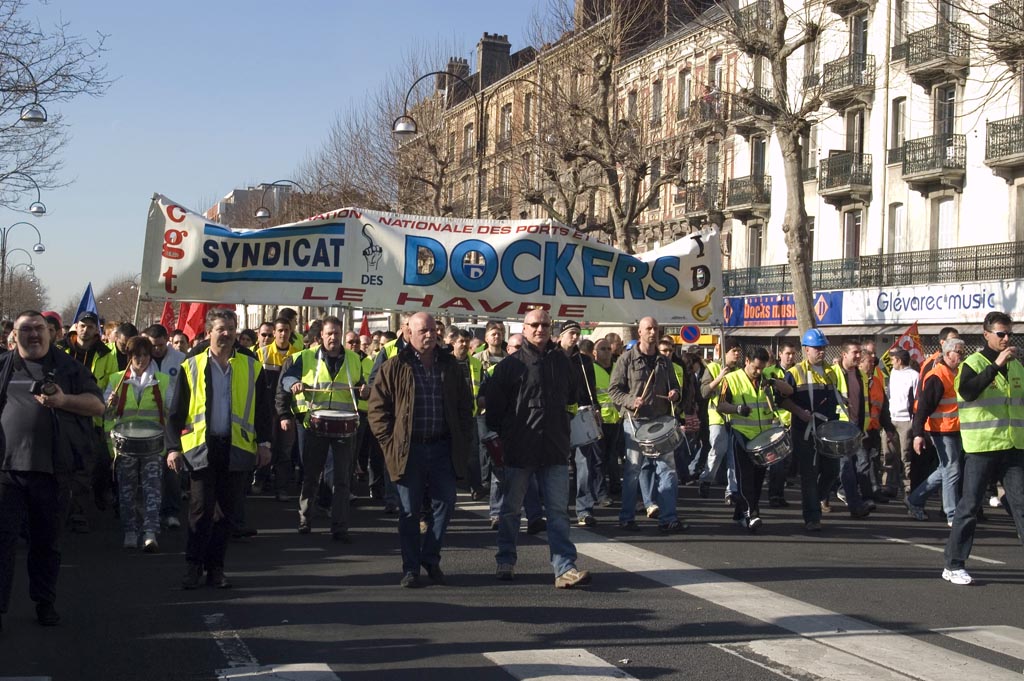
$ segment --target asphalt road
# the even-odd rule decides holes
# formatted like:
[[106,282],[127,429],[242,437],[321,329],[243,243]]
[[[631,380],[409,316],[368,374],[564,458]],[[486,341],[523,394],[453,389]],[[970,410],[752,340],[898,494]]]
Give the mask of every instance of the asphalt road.
[[159,555],[122,550],[113,515],[98,516],[92,535],[65,535],[58,607],[64,622],[54,629],[37,626],[27,593],[23,550],[19,553],[14,602],[0,633],[0,680],[23,677],[68,680],[249,678],[484,681],[605,678],[730,680],[829,679],[920,679],[930,681],[1019,678],[1024,664],[1024,553],[1006,513],[991,509],[976,542],[970,569],[979,584],[956,588],[940,580],[946,526],[932,506],[933,522],[921,523],[908,519],[901,503],[882,507],[868,519],[852,520],[835,505],[821,535],[805,535],[797,503],[786,509],[764,509],[764,531],[753,537],[730,522],[731,510],[718,498],[702,499],[689,486],[681,490],[680,508],[693,527],[685,535],[661,536],[647,520],[641,533],[623,536],[615,527],[616,508],[599,509],[597,528],[571,530],[580,552],[579,566],[596,574],[590,588],[555,591],[544,536],[521,538],[517,581],[508,584],[494,580],[494,533],[488,529],[485,507],[461,496],[442,559],[449,585],[401,590],[396,519],[374,506],[358,505],[354,515],[354,545],[338,545],[321,529],[306,537],[295,533],[295,506],[260,496],[249,497],[249,519],[261,532],[248,543],[231,543],[226,564],[233,589],[182,591],[184,531],[164,531]]

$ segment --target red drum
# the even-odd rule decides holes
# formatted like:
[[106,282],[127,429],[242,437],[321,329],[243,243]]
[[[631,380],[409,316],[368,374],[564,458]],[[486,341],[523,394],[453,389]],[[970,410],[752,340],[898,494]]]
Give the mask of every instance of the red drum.
[[492,431],[487,433],[481,438],[481,442],[486,449],[494,465],[499,468],[504,467],[504,459],[503,444],[498,434]]
[[354,436],[357,430],[359,421],[358,413],[350,410],[316,410],[311,413],[309,430],[314,436],[335,439],[344,439]]

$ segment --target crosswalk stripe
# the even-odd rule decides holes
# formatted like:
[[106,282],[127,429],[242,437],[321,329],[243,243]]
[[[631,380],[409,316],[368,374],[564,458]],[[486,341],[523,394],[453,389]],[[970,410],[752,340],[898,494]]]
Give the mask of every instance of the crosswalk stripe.
[[[875,539],[880,539],[894,543],[904,544],[923,549],[941,553],[944,553],[944,548],[911,542],[907,540],[879,535],[874,535]],[[1005,565],[1005,562],[993,559],[986,558],[972,554],[968,560],[981,562],[989,564]]]
[[989,626],[973,626],[937,629],[936,631],[952,638],[1010,657],[1020,660],[1024,660],[1024,630],[1016,627],[1004,625],[991,625]]
[[620,679],[636,681],[634,677],[583,649],[544,649],[540,650],[521,650],[484,653],[485,658],[500,666],[506,672],[519,681],[564,681],[568,679],[575,681],[600,681],[610,679]]
[[223,613],[214,613],[204,616],[204,621],[215,642],[231,668],[255,667],[259,664],[256,659],[238,633],[233,628]]
[[828,681],[862,681],[867,678],[876,681],[913,681],[913,677],[904,675],[880,665],[805,638],[784,637],[727,644],[710,644],[715,647],[793,681],[806,680],[809,673],[816,678]]
[[[641,576],[671,588],[869,661],[883,661],[889,669],[913,671],[913,677],[925,681],[961,681],[965,678],[985,679],[989,681],[1021,681],[1020,674],[895,632],[879,628],[855,618],[843,615],[634,546],[583,530],[574,533],[578,552],[629,573]],[[936,575],[936,588],[944,588]]]
[[268,681],[339,681],[339,677],[334,673],[328,665],[320,663],[295,664],[257,666],[242,668],[234,668],[218,671],[218,681],[258,681],[262,679]]

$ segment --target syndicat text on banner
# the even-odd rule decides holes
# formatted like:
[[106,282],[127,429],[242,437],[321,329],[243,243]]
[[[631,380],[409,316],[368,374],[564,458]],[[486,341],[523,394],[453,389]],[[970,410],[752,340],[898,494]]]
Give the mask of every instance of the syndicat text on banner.
[[556,318],[628,322],[650,314],[664,323],[720,324],[722,307],[721,260],[718,231],[699,231],[655,250],[634,256],[597,241],[590,235],[551,220],[481,221],[468,219],[412,216],[352,208],[339,209],[292,224],[257,230],[233,230],[211,222],[163,196],[155,194],[150,207],[143,264],[142,294],[150,299],[259,304],[333,305],[507,318],[515,318],[536,307],[548,308]]

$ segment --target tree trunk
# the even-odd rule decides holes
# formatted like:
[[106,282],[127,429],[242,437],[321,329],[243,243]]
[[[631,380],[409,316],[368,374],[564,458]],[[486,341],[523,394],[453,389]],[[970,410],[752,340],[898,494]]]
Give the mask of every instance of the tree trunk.
[[813,310],[813,293],[811,275],[812,258],[808,232],[802,172],[800,137],[799,128],[784,130],[777,127],[776,132],[782,153],[786,196],[786,206],[783,223],[792,282],[797,324],[801,333],[817,325]]

